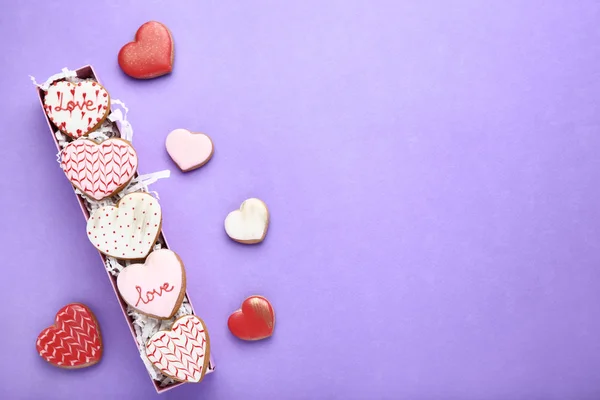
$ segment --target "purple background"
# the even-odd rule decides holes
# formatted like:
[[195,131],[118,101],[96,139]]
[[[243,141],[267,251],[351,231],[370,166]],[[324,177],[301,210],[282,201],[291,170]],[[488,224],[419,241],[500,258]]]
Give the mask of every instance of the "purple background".
[[[65,66],[75,68],[92,63],[111,95],[127,103],[142,174],[170,168],[173,176],[152,186],[161,194],[166,236],[187,265],[189,293],[209,328],[218,371],[199,385],[185,385],[161,397],[172,399],[600,399],[600,28],[600,5],[596,0],[389,1],[147,1],[96,0],[92,1],[7,1],[0,13],[2,147],[0,151],[3,269],[0,298],[5,305],[0,345],[3,399],[121,398],[144,399],[156,397],[95,249],[86,238],[81,212],[69,184],[55,161],[55,149],[28,73],[42,81]],[[95,311],[102,329],[106,352],[100,365],[86,370],[66,371],[49,366],[35,353],[35,338],[62,305],[81,300]],[[116,61],[118,49],[132,38],[138,26],[151,18],[169,25],[176,43],[175,70],[169,77],[138,82],[123,75]],[[250,294],[263,294],[271,300],[278,316],[274,338],[250,344],[236,340],[226,329],[227,316]],[[241,246],[228,239],[222,226],[226,214],[251,195],[265,200],[273,220],[264,244]],[[210,164],[192,173],[180,174],[164,150],[165,134],[179,126],[210,134],[217,150]]]

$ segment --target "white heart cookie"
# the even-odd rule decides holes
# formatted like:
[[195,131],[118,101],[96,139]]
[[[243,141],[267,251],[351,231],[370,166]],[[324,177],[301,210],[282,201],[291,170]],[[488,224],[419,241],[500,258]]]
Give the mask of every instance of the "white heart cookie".
[[251,244],[258,243],[264,240],[267,232],[269,221],[269,214],[268,209],[265,203],[259,199],[255,198],[251,198],[246,200],[241,204],[240,209],[230,212],[225,220],[225,230],[229,237],[235,241],[246,244]]
[[97,82],[89,81],[76,82],[58,81],[52,84],[48,89],[44,98],[44,107],[49,118],[58,129],[74,139],[85,136],[100,126],[102,122],[106,119],[110,111],[110,96],[104,87]]
[[161,208],[157,200],[148,193],[132,193],[125,196],[114,206],[106,206],[96,210],[88,220],[87,225],[87,232],[89,240],[101,253],[120,259],[143,259],[150,252],[160,232],[162,219]]

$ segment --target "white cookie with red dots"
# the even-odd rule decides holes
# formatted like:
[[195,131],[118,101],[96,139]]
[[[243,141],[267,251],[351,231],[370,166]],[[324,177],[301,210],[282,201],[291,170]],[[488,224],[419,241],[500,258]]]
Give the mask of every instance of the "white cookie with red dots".
[[148,193],[132,193],[125,196],[114,206],[105,206],[95,211],[87,221],[87,233],[90,241],[100,253],[120,259],[132,260],[145,258],[152,249],[160,233],[162,219],[161,208],[157,200]]
[[109,114],[110,110],[110,96],[103,86],[96,82],[91,81],[75,82],[59,81],[53,83],[46,92],[44,99],[44,108],[49,118],[60,131],[75,139],[85,136],[99,127]]

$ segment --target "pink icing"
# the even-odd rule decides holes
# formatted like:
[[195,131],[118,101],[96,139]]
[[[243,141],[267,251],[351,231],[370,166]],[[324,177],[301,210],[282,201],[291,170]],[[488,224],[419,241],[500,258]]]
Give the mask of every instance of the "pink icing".
[[170,156],[182,171],[186,171],[200,167],[209,161],[212,156],[214,149],[212,141],[208,136],[202,133],[194,133],[184,129],[177,129],[169,133],[166,140],[166,149]]
[[118,290],[125,302],[145,314],[164,319],[170,318],[179,305],[179,297],[184,285],[184,276],[183,267],[175,253],[165,248],[151,253],[144,264],[132,264],[121,271],[117,278]]

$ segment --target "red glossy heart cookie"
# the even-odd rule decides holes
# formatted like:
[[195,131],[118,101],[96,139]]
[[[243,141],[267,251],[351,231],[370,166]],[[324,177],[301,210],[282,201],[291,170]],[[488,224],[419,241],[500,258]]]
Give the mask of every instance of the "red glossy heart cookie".
[[241,308],[232,313],[228,320],[228,327],[232,334],[241,339],[251,341],[264,339],[271,336],[273,333],[275,321],[275,316],[273,307],[267,299],[261,296],[249,296],[242,304]]
[[87,367],[98,363],[102,356],[102,343],[99,326],[93,312],[86,306],[79,303],[71,303],[60,309],[56,315],[54,325],[45,329],[39,334],[36,344],[37,350],[41,357],[51,364],[63,368],[74,369]]
[[150,79],[170,73],[172,70],[174,58],[174,47],[172,37],[168,28],[162,23],[155,21],[151,21],[145,23],[137,30],[134,41],[127,44],[121,48],[118,57],[118,61],[121,68],[126,74],[134,78],[141,79]]

